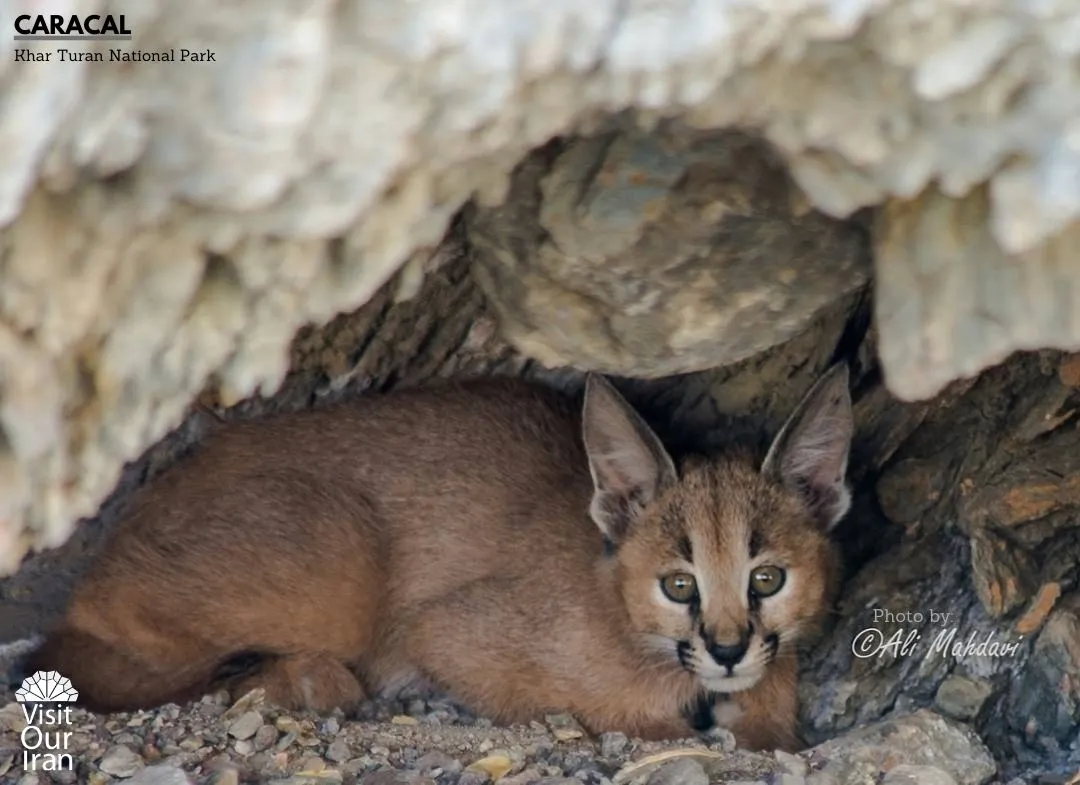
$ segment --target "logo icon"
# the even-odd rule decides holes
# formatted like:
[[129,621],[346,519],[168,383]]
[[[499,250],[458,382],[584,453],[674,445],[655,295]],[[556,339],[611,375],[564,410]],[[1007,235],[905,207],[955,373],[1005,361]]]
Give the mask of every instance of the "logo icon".
[[54,671],[39,671],[24,679],[21,687],[15,692],[16,699],[19,703],[56,702],[73,702],[78,700],[78,693],[72,685],[69,679]]

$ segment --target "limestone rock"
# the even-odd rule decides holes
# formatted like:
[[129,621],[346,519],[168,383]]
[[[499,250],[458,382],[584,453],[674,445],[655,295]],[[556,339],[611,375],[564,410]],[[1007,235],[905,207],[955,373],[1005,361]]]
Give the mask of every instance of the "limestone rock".
[[[831,777],[842,783],[874,780],[900,763],[913,767],[927,767],[945,774],[927,782],[949,783],[948,777],[959,785],[983,785],[996,773],[997,767],[988,750],[971,730],[926,710],[921,710],[912,714],[883,721],[818,745],[809,753],[811,760],[820,762],[815,772],[808,777],[808,785],[814,785],[816,779]],[[923,781],[904,779],[895,774],[888,782]]]

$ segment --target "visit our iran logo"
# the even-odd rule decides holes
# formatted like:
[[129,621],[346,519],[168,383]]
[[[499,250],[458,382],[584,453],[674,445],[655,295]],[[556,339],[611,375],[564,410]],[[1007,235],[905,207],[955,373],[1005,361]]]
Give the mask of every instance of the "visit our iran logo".
[[72,723],[71,707],[57,705],[72,703],[78,699],[78,694],[69,679],[54,671],[39,671],[26,678],[14,695],[21,706],[26,724],[20,734],[20,740],[23,747],[23,771],[57,771],[74,769],[73,757],[67,750],[72,733],[69,729]]
[[71,684],[70,680],[55,671],[39,671],[24,680],[22,686],[15,692],[16,700],[20,703],[45,702],[73,702],[78,700],[78,693]]

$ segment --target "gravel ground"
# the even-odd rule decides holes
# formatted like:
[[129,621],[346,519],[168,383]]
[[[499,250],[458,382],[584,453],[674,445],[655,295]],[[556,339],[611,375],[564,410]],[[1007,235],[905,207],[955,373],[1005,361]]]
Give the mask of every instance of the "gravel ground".
[[730,738],[707,745],[698,741],[651,743],[633,741],[618,733],[590,740],[568,716],[552,715],[543,723],[505,728],[471,716],[448,701],[437,701],[371,705],[362,718],[346,720],[340,713],[320,716],[282,711],[264,704],[258,690],[230,705],[223,692],[182,708],[171,704],[153,711],[98,716],[73,708],[67,749],[75,761],[75,771],[24,772],[20,733],[26,725],[22,706],[11,701],[0,712],[0,781],[29,785],[71,783],[149,785],[224,784],[262,782],[294,785],[366,782],[375,785],[484,785],[496,779],[502,785],[705,785],[711,783],[800,783],[808,770],[805,761],[794,756],[734,752]]

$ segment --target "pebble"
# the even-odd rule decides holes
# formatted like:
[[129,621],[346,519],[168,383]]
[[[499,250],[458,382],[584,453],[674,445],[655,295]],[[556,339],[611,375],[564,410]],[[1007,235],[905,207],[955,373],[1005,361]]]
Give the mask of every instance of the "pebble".
[[629,744],[629,739],[625,734],[618,732],[608,732],[602,734],[600,738],[601,746],[601,755],[606,758],[614,758],[619,756],[625,751]]
[[278,739],[278,731],[273,725],[265,724],[258,729],[253,738],[253,746],[256,751],[261,751],[267,749],[275,743]]
[[239,785],[240,777],[238,769],[234,767],[230,766],[220,771],[213,780],[213,785]]
[[809,770],[809,766],[806,760],[800,756],[781,750],[775,750],[774,756],[788,774],[798,777],[805,777]]
[[235,738],[241,740],[251,739],[255,734],[263,724],[263,719],[261,715],[258,711],[249,711],[244,713],[231,723],[228,728],[228,733]]
[[289,732],[299,733],[299,723],[293,718],[287,715],[280,715],[275,721],[275,726],[277,730],[283,733],[291,733]]
[[[155,765],[144,768],[136,774],[127,780],[127,785],[191,785],[191,780],[184,772],[174,766],[166,765]],[[217,780],[214,785],[218,785]]]
[[484,757],[474,762],[465,768],[465,773],[484,773],[493,781],[498,781],[512,770],[513,764],[509,756],[501,754],[493,754]]
[[143,759],[127,746],[118,745],[109,749],[100,762],[98,768],[105,773],[120,778],[131,778],[145,765]]
[[422,774],[434,777],[444,773],[451,776],[459,775],[464,767],[460,761],[441,751],[435,750],[423,755],[414,762],[413,767]]
[[677,758],[658,767],[650,776],[648,780],[648,785],[709,785],[709,778],[701,764],[697,761],[690,758]]
[[327,748],[326,757],[333,762],[343,763],[352,757],[348,743],[344,739],[338,738],[333,741]]

